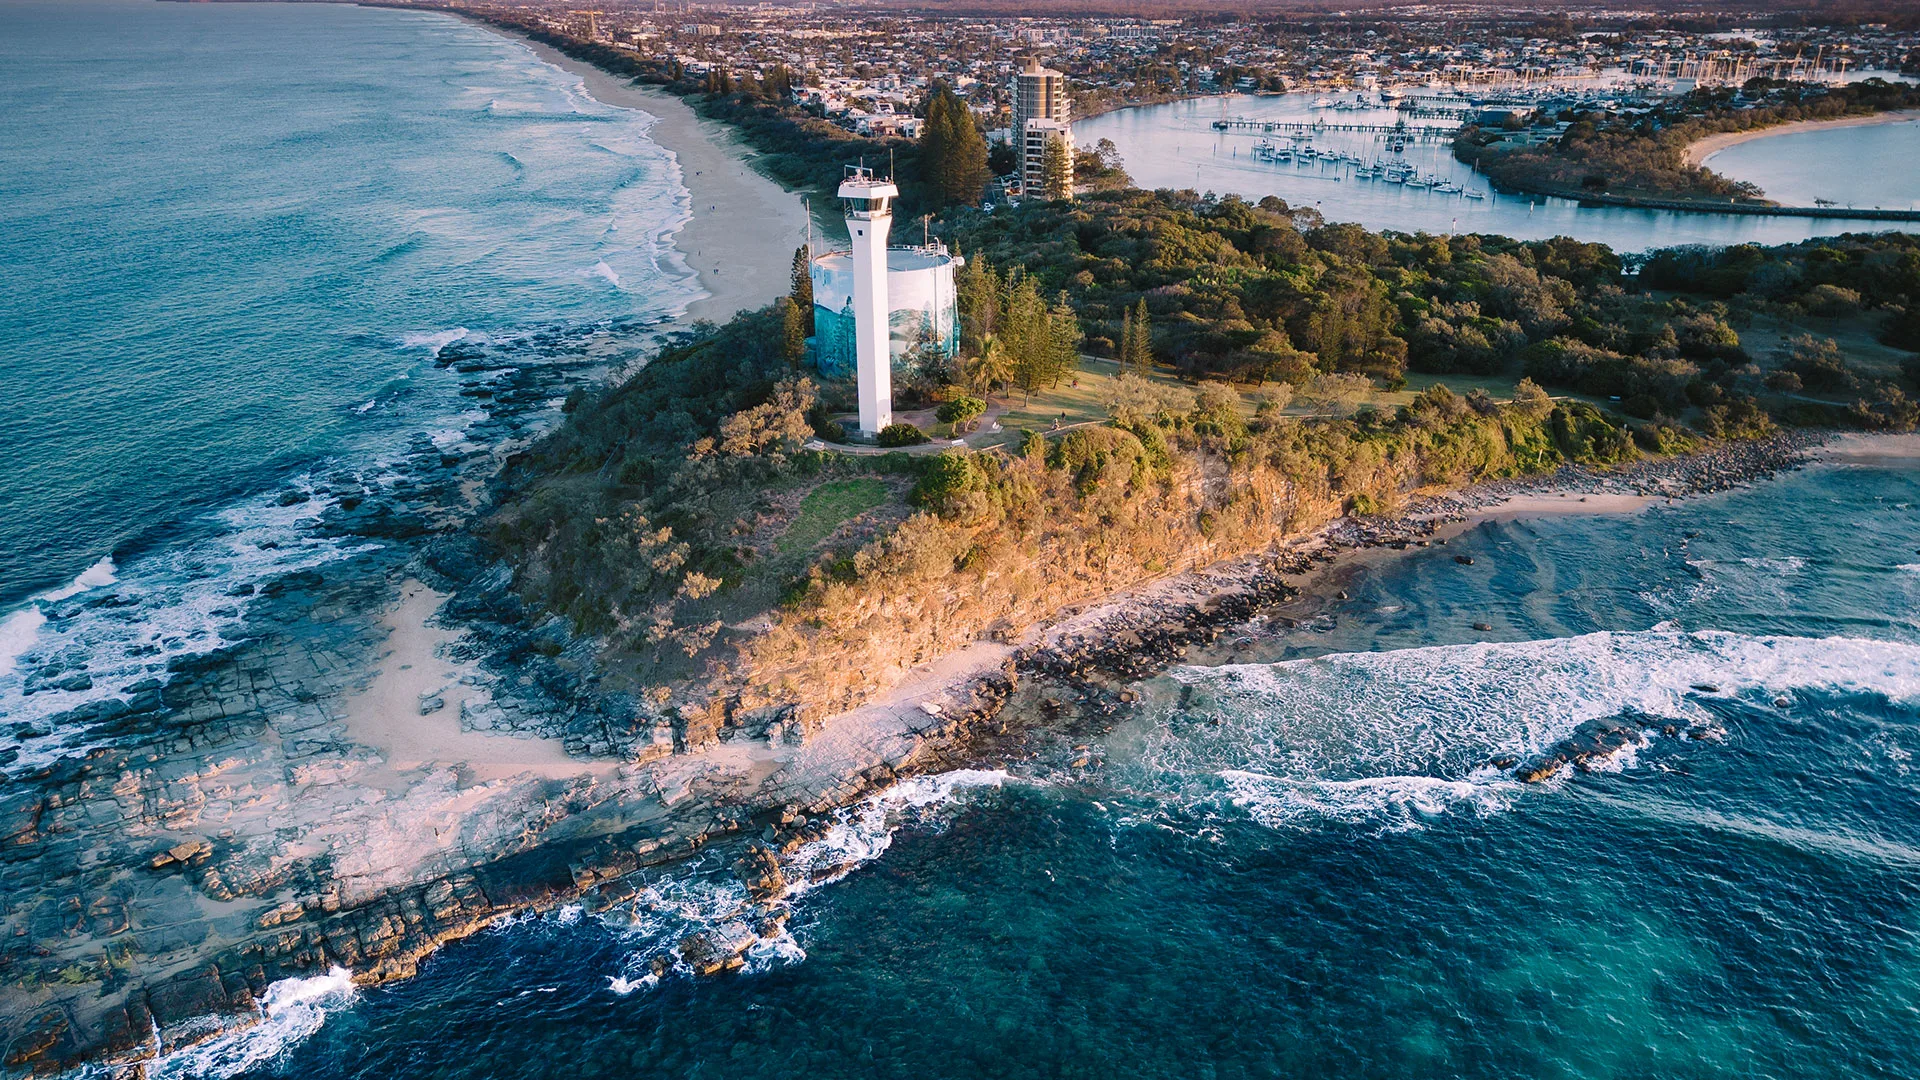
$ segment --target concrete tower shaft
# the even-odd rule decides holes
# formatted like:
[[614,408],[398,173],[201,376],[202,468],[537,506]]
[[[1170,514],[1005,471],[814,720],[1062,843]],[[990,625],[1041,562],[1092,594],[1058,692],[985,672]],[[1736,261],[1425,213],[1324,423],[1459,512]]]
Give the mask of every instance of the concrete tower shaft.
[[891,224],[891,205],[899,190],[890,180],[879,180],[864,168],[851,168],[838,193],[844,204],[851,247],[854,284],[852,302],[854,308],[856,372],[859,406],[859,428],[864,435],[873,436],[892,423],[891,398],[891,362],[887,268],[887,242]]

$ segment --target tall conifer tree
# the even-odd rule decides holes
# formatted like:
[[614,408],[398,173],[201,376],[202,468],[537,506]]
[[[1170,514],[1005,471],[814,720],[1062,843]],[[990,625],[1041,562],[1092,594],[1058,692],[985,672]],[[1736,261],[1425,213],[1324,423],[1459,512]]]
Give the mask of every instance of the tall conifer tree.
[[793,259],[791,274],[791,297],[800,310],[803,327],[807,336],[815,334],[814,319],[814,300],[810,272],[810,252],[808,246],[803,245],[796,249]]
[[936,210],[957,205],[977,205],[989,177],[986,143],[965,102],[943,84],[936,84],[928,99],[925,123],[919,146],[922,176],[929,205]]

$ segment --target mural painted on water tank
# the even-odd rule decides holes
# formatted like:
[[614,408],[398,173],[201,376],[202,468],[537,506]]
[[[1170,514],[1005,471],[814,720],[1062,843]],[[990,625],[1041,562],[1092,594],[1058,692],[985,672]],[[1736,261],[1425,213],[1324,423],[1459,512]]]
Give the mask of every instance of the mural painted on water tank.
[[[954,272],[965,261],[937,243],[926,247],[892,248],[887,251],[890,351],[894,372],[908,376],[916,345],[940,359],[957,355],[960,340]],[[815,304],[815,360],[822,375],[832,378],[853,378],[856,362],[852,304],[853,278],[850,256],[845,252],[827,252],[813,259],[810,268]]]

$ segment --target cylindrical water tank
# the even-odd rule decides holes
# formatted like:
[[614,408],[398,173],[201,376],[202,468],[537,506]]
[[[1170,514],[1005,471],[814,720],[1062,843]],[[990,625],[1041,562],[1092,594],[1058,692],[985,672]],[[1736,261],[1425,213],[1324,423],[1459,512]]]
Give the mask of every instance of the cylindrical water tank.
[[[937,246],[892,248],[887,251],[889,316],[891,355],[896,374],[911,375],[907,368],[932,359],[952,358],[959,350],[959,327],[954,273],[965,261]],[[845,251],[823,253],[811,260],[810,273],[813,288],[815,326],[814,355],[821,374],[835,378],[852,377],[856,365],[852,303],[853,287],[851,259]]]

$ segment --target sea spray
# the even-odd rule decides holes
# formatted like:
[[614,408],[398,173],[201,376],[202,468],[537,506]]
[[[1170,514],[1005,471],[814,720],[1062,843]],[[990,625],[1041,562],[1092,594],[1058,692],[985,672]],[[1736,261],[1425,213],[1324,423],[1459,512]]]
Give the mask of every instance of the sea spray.
[[146,1065],[146,1076],[154,1080],[224,1080],[272,1062],[319,1031],[330,1015],[351,1005],[357,996],[349,970],[336,966],[323,975],[279,980],[269,985],[259,1007],[258,1021],[191,1046],[162,1055]]

